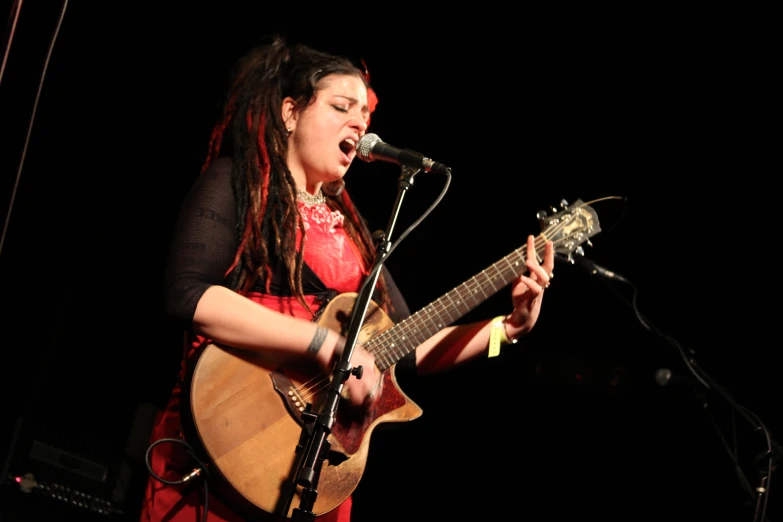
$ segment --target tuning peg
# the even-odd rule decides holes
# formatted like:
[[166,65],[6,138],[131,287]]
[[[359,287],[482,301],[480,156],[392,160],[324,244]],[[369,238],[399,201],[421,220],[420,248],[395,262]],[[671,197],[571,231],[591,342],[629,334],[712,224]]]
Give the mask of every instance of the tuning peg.
[[536,214],[536,218],[540,221],[540,220],[544,220],[547,216],[547,211],[543,210],[539,210]]
[[569,207],[567,200],[563,199],[560,202],[560,204],[561,208],[566,209]]

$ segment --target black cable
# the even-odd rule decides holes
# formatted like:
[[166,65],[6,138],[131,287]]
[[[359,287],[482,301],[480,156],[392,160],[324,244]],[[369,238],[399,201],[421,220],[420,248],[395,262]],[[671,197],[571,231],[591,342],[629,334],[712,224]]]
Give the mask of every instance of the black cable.
[[[145,464],[150,475],[156,480],[164,484],[172,486],[184,484],[190,481],[194,478],[204,476],[202,482],[204,494],[202,520],[203,522],[207,522],[208,510],[208,501],[209,497],[208,484],[209,473],[207,465],[200,459],[191,445],[181,439],[173,438],[162,438],[152,443],[148,448],[145,454]],[[191,472],[178,480],[171,480],[165,479],[156,474],[152,468],[150,461],[150,456],[153,449],[161,443],[167,443],[180,444],[185,447],[186,451],[190,456],[199,466]]]
[[25,140],[21,158],[15,181],[3,230],[0,236],[0,252],[1,254],[5,240],[17,191],[20,183],[21,173],[29,144],[36,112],[40,98],[46,71],[52,54],[54,45],[57,39],[64,16],[68,1],[65,0],[63,4],[55,31],[52,38],[38,86],[32,113]]
[[15,0],[12,9],[11,15],[9,18],[8,29],[6,40],[3,44],[4,52],[2,63],[0,66],[0,83],[2,80],[10,51],[11,45],[21,8],[22,0]]

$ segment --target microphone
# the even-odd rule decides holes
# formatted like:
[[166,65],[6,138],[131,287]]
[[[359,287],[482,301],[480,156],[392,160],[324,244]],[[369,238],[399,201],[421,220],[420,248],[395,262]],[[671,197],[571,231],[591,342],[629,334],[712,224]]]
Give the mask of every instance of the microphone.
[[419,169],[429,172],[449,175],[451,172],[449,168],[442,164],[425,157],[420,153],[407,149],[400,149],[383,142],[377,134],[370,133],[364,135],[359,141],[356,146],[356,150],[359,158],[366,162],[382,161]]

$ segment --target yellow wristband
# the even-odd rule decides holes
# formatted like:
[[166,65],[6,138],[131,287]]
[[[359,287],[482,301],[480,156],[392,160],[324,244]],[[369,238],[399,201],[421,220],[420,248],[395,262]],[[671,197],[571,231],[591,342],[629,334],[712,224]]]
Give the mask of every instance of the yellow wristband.
[[501,345],[509,343],[505,331],[504,320],[505,316],[498,316],[491,321],[488,356],[490,358],[499,355]]

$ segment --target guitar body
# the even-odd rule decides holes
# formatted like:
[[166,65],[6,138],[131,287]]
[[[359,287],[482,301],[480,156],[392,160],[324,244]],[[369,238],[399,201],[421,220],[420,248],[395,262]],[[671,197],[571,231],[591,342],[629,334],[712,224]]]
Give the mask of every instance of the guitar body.
[[[312,413],[319,414],[328,389],[328,375],[316,372],[301,374],[266,364],[246,353],[222,348],[211,343],[202,351],[189,379],[189,409],[187,415],[204,454],[211,465],[211,474],[219,472],[220,490],[233,501],[244,502],[246,511],[266,513],[272,516],[290,518],[293,510],[301,504],[301,489],[298,485],[292,498],[290,493],[298,467],[297,446],[302,435],[301,412],[309,402]],[[410,421],[422,415],[422,409],[410,400],[398,387],[393,365],[382,372],[383,381],[379,396],[371,408],[358,412],[341,400],[328,440],[330,451],[318,475],[317,494],[312,512],[317,516],[327,513],[341,504],[356,488],[365,470],[371,432],[381,423]],[[326,308],[317,323],[346,334],[357,294],[339,294]],[[375,303],[370,303],[357,343],[362,344],[377,333],[388,329],[393,323]],[[320,393],[312,393],[312,380],[320,382]]]

